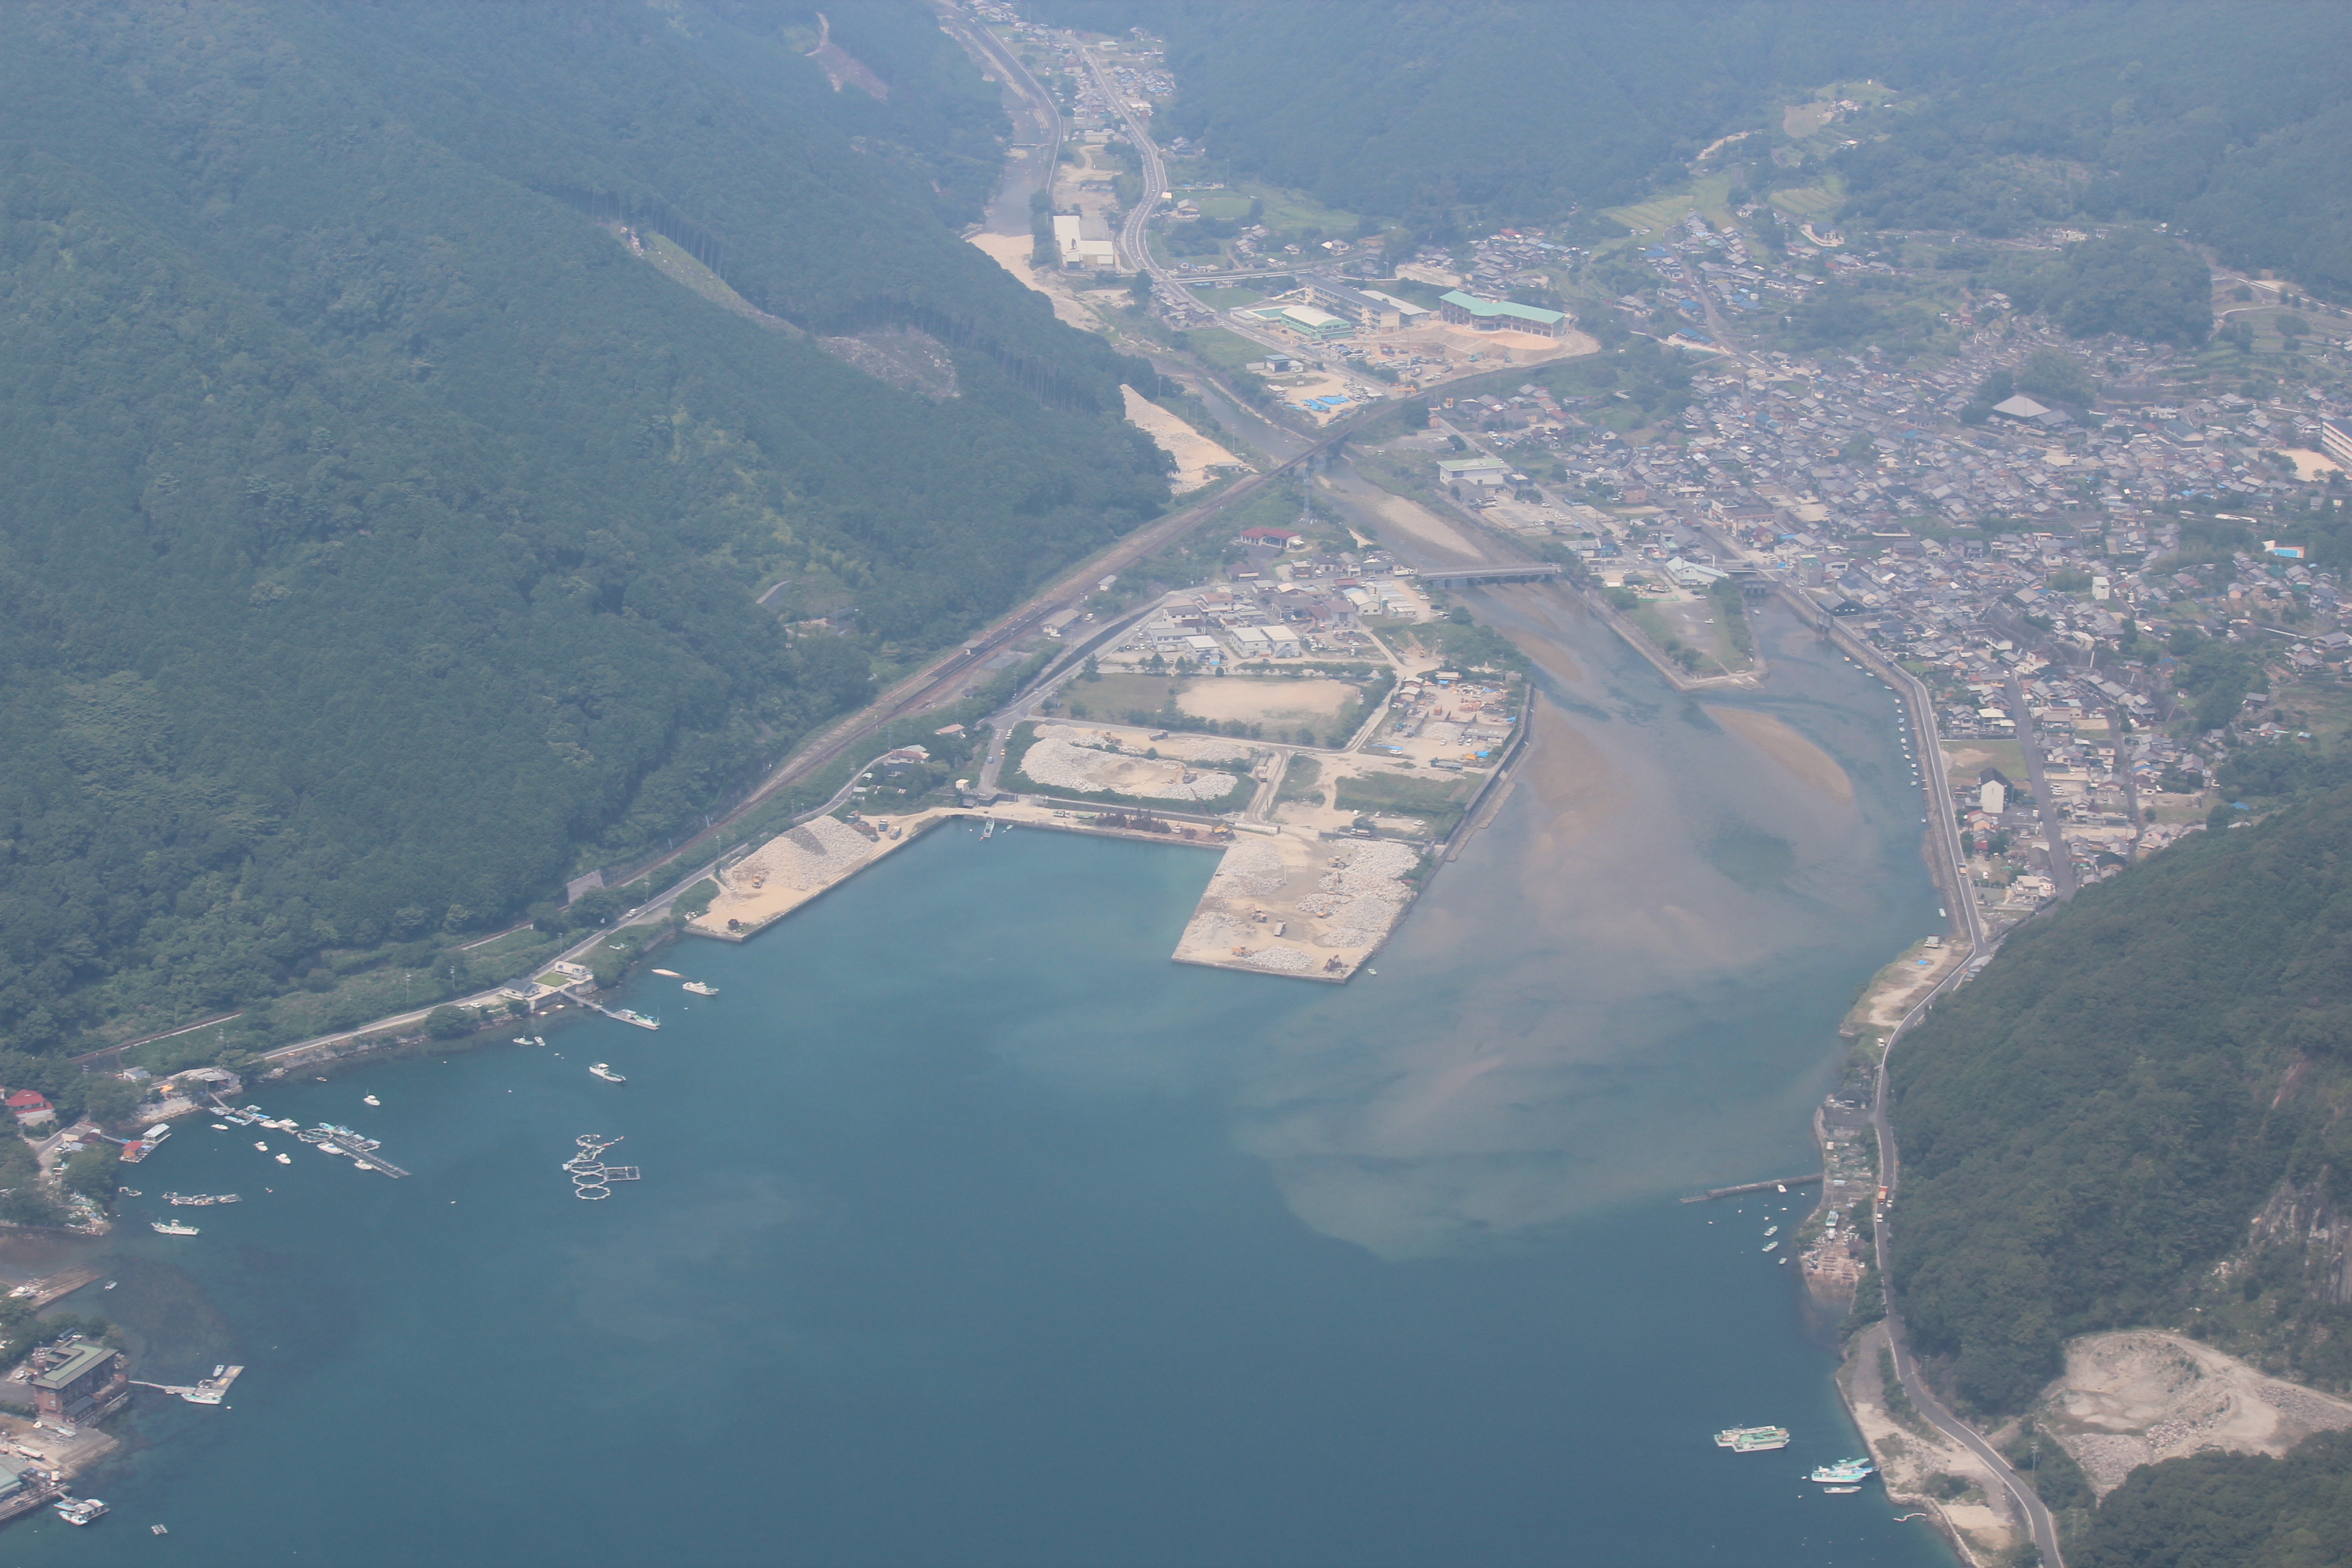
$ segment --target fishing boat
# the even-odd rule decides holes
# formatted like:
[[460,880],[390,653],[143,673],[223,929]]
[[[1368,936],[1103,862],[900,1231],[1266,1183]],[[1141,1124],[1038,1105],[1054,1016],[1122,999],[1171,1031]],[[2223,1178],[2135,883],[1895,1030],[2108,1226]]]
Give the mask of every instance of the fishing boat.
[[116,1288],[120,1281],[110,1280],[105,1282],[100,1289],[106,1290],[110,1290]]
[[1768,1241],[1760,1250],[1768,1253],[1777,1249],[1780,1244],[1776,1241]]
[[544,1047],[547,1043],[542,1037],[534,1036],[530,1042],[536,1047]]
[[1763,1234],[1766,1237],[1776,1236],[1780,1227],[1776,1225],[1769,1226]]
[[1831,1485],[1823,1488],[1824,1494],[1840,1495],[1858,1493],[1862,1489],[1855,1485]]
[[379,1098],[371,1094],[363,1097],[363,1103],[372,1108],[379,1108],[382,1103]]
[[289,1155],[280,1152],[274,1156],[278,1163],[284,1164],[289,1164],[292,1163]]
[[270,1152],[269,1147],[266,1142],[257,1141],[254,1146],[258,1151],[266,1153]]
[[200,1233],[198,1227],[184,1225],[174,1221],[151,1221],[151,1227],[157,1233],[174,1236],[194,1236]]
[[519,1046],[529,1046],[533,1043],[532,1038],[522,1037],[514,1037],[511,1042]]
[[682,989],[688,993],[708,997],[719,994],[719,989],[698,981],[688,981],[682,985]]
[[623,1083],[626,1081],[625,1077],[612,1070],[608,1065],[604,1063],[595,1063],[588,1069],[592,1075],[603,1080],[614,1083]]
[[1850,1485],[1857,1483],[1874,1472],[1875,1466],[1866,1458],[1852,1458],[1817,1468],[1811,1472],[1808,1479],[1818,1483],[1835,1485]]
[[95,1498],[84,1499],[59,1498],[55,1505],[58,1513],[67,1522],[78,1526],[86,1526],[109,1511],[109,1505]]

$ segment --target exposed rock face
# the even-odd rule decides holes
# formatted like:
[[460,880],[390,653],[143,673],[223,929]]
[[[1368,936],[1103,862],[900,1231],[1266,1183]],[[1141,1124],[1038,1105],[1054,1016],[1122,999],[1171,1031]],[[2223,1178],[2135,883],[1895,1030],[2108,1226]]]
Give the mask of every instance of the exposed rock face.
[[2179,1334],[2135,1330],[2088,1336],[2068,1344],[2065,1373],[2044,1392],[2042,1426],[2065,1445],[2102,1498],[2137,1467],[2211,1448],[2279,1456],[2315,1431],[2352,1427],[2352,1403],[2264,1375],[2245,1363]]
[[820,337],[815,341],[826,353],[894,387],[939,401],[958,395],[959,386],[955,365],[945,345],[921,331],[907,326],[889,326],[851,335]]
[[2323,1182],[2301,1185],[2283,1182],[2252,1222],[2248,1247],[2216,1268],[2217,1278],[2227,1279],[2259,1262],[2259,1255],[2284,1248],[2299,1253],[2308,1285],[2329,1305],[2352,1305],[2352,1227],[2326,1199]]

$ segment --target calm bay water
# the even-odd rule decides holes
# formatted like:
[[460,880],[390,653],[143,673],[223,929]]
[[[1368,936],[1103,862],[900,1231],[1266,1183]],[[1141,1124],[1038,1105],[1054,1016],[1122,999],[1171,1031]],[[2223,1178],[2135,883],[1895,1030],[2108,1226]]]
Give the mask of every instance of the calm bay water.
[[[1527,598],[1488,606],[1547,645],[1549,705],[1517,789],[1365,977],[1345,989],[1173,966],[1166,958],[1214,863],[1204,852],[1038,834],[934,834],[746,948],[690,942],[662,961],[722,988],[708,1001],[646,975],[629,1000],[666,1019],[657,1036],[593,1019],[551,1031],[548,1050],[498,1045],[256,1089],[273,1113],[360,1127],[415,1176],[393,1183],[293,1142],[189,1123],[135,1174],[111,1291],[78,1297],[146,1337],[140,1375],[171,1382],[231,1360],[250,1367],[224,1411],[143,1403],[133,1452],[88,1482],[116,1511],[87,1531],[44,1518],[0,1532],[0,1563],[368,1563],[570,1562],[919,1565],[1946,1563],[1943,1548],[1877,1496],[1820,1497],[1801,1471],[1856,1449],[1789,1274],[1760,1248],[1759,1207],[1674,1203],[1680,1189],[1807,1168],[1806,1114],[1840,1050],[1832,1028],[1858,984],[1934,917],[1885,693],[1790,626],[1767,624],[1776,668],[1766,711],[1841,763],[1853,797],[1670,692],[1606,637]],[[605,1157],[644,1172],[604,1203],[576,1202],[559,1167],[581,1132],[626,1135]],[[242,1192],[185,1240],[146,1231],[163,1189]],[[1717,1426],[1764,1420],[1796,1430],[1790,1450],[1738,1458],[1712,1447]]]

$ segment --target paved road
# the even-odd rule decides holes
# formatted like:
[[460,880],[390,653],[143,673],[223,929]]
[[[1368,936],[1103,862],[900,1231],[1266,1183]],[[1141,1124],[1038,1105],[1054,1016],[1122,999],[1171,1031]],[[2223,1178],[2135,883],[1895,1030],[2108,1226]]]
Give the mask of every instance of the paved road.
[[[1891,1281],[1888,1250],[1892,1218],[1889,1207],[1883,1205],[1874,1229],[1874,1259],[1885,1298],[1885,1326],[1900,1381],[1915,1409],[1937,1429],[1964,1445],[1992,1470],[2024,1519],[2047,1568],[2063,1568],[2053,1517],[2029,1482],[1980,1435],[1951,1413],[1927,1382],[1917,1374]],[[1873,1121],[1879,1146],[1881,1179],[1893,1197],[1899,1197],[1899,1159],[1887,1112],[1887,1062],[1896,1044],[1932,1007],[1936,1000],[1967,977],[1966,964],[1951,973],[1908,1013],[1889,1039],[1878,1070]]]
[[2063,818],[2047,784],[2043,762],[2021,679],[2012,676],[2006,688],[2017,721],[2017,734],[2029,775],[2029,780],[2044,828],[2050,875],[2057,900],[2069,900],[2076,891],[2071,858],[2063,834]]

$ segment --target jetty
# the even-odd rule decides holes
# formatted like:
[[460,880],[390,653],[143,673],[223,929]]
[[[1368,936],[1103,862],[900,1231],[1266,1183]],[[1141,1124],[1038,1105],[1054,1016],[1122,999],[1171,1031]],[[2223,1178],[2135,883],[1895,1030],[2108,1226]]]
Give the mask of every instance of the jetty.
[[325,1145],[352,1157],[362,1168],[376,1170],[395,1179],[406,1178],[410,1173],[383,1159],[375,1151],[379,1146],[375,1142],[359,1138],[355,1135],[339,1131],[330,1133],[321,1141]]
[[27,1280],[11,1289],[7,1295],[13,1299],[27,1299],[37,1310],[103,1278],[104,1270],[96,1267],[77,1265],[47,1276]]
[[242,1365],[227,1365],[214,1377],[200,1379],[193,1385],[170,1385],[133,1379],[130,1380],[133,1385],[152,1388],[175,1395],[191,1404],[217,1405],[221,1404],[229,1388],[245,1369]]
[[620,1022],[648,1030],[658,1030],[661,1026],[660,1021],[626,1008],[611,1008],[589,999],[575,990],[566,993],[586,1008]]
[[1824,1173],[1818,1173],[1779,1178],[1709,1190],[1684,1196],[1680,1201],[1686,1204],[1698,1203],[1742,1194],[1797,1186],[1817,1184],[1824,1180]]

